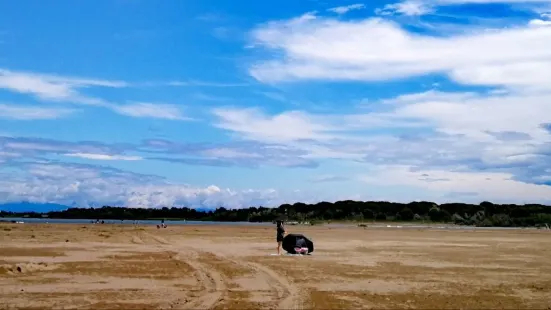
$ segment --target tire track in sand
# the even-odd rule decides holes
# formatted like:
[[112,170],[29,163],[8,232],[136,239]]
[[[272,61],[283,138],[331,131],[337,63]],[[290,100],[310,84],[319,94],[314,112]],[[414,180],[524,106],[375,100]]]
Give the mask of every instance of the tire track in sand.
[[303,305],[300,299],[300,292],[298,288],[290,282],[283,276],[274,271],[270,268],[257,263],[251,262],[246,260],[238,261],[227,256],[211,253],[219,258],[233,263],[237,265],[245,266],[254,271],[256,275],[260,276],[260,279],[269,285],[276,293],[277,299],[273,302],[277,304],[277,309],[302,309]]
[[[131,240],[132,243],[139,246],[141,245],[152,246],[162,251],[171,252],[175,252],[173,248],[168,246],[172,244],[165,239],[161,237],[159,237],[147,232],[141,231],[136,234],[132,235]],[[181,305],[186,303],[188,300],[187,296],[183,296],[178,293],[174,293],[170,291],[163,292],[168,300],[169,301],[160,306],[160,309],[168,309],[181,308]],[[185,261],[178,257],[179,253],[174,259],[181,261]]]
[[171,243],[167,240],[162,237],[156,236],[152,234],[147,232],[143,232],[143,236],[144,235],[152,239],[157,243],[163,245],[171,245]]
[[[153,240],[157,248],[164,251],[170,251],[179,253],[173,258],[188,264],[194,271],[194,276],[198,282],[203,287],[200,291],[199,296],[177,295],[169,302],[166,308],[191,309],[209,309],[214,307],[217,303],[223,299],[227,291],[226,279],[212,267],[204,264],[199,261],[201,252],[190,248],[186,248],[176,247],[164,238],[147,232],[142,232],[142,239],[148,241]],[[185,253],[185,257],[181,257],[183,253]]]
[[[199,261],[201,252],[191,248],[186,247],[184,248],[174,247],[169,241],[162,237],[154,235],[144,231],[144,236],[157,242],[157,247],[161,249],[173,251],[179,253],[174,258],[179,260],[187,264],[194,270],[195,278],[203,287],[198,297],[191,297],[187,296],[183,298],[179,296],[169,304],[169,308],[173,308],[177,306],[180,309],[209,309],[214,307],[218,302],[222,300],[227,292],[226,280],[214,267],[206,265]],[[185,258],[181,257],[185,252]]]
[[186,248],[185,250],[189,253],[191,257],[184,261],[196,271],[196,277],[203,287],[202,294],[196,297],[189,302],[183,305],[182,309],[210,309],[216,306],[219,302],[223,300],[228,291],[227,286],[227,280],[213,267],[207,266],[199,261],[200,252],[195,250]]
[[257,263],[249,262],[245,262],[247,264],[266,276],[266,280],[269,283],[278,283],[275,285],[278,296],[280,300],[277,305],[278,309],[302,309],[303,305],[300,299],[300,292],[298,288],[290,282],[283,276],[279,274],[270,268]]

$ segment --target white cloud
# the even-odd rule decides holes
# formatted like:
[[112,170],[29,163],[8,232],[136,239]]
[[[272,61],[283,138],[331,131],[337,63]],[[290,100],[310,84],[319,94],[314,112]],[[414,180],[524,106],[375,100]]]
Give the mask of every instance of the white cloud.
[[433,11],[431,4],[423,1],[415,0],[409,0],[403,2],[385,5],[384,9],[377,9],[375,13],[382,15],[390,15],[398,13],[403,15],[410,16],[417,16],[424,15]]
[[319,18],[300,18],[287,21],[272,22],[259,27],[252,32],[256,44],[284,52],[280,59],[269,59],[251,66],[249,74],[263,82],[276,82],[300,80],[345,80],[380,81],[431,74],[444,74],[460,83],[481,85],[522,86],[524,80],[551,88],[546,71],[540,68],[551,66],[551,39],[551,27],[519,27],[445,37],[435,37],[419,34],[411,34],[393,22],[377,18],[358,21],[342,21]]
[[551,3],[551,0],[431,0],[433,1],[439,5],[451,5],[470,4],[468,3],[475,4],[482,4],[503,3],[524,3],[522,4],[530,3],[543,4],[547,3]]
[[130,116],[135,117],[142,117],[157,118],[169,120],[190,120],[190,118],[186,117],[178,106],[169,104],[152,103],[140,102],[128,104],[125,105],[113,106],[113,109],[117,112],[121,114]]
[[524,5],[528,4],[535,5],[543,5],[551,2],[550,0],[406,0],[404,1],[386,5],[384,8],[376,10],[376,13],[383,15],[389,15],[397,13],[409,16],[415,16],[428,14],[434,12],[436,7],[443,6],[470,4],[494,4],[498,3],[503,4],[519,4]]
[[[392,117],[409,119],[414,118],[424,122],[447,134],[460,134],[476,141],[488,142],[488,140],[494,140],[485,133],[486,131],[501,132],[520,132],[528,134],[533,140],[529,143],[543,143],[550,140],[550,134],[540,126],[542,124],[551,122],[551,93],[538,93],[495,95],[482,95],[474,96],[470,94],[452,93],[446,98],[447,93],[435,92],[428,92],[417,96],[416,100],[400,105],[392,112]],[[405,102],[400,98],[396,102]]]
[[193,80],[189,80],[187,81],[172,81],[165,83],[161,83],[158,85],[179,86],[189,86],[210,87],[218,87],[222,88],[231,87],[241,87],[248,86],[251,84],[245,83],[233,83],[215,82],[203,81]]
[[76,111],[72,109],[60,108],[49,108],[25,105],[3,104],[0,103],[0,118],[8,119],[21,120],[36,120],[57,119],[65,117],[74,113]]
[[[232,116],[221,114],[225,128],[234,132],[242,139],[261,141],[273,141],[307,152],[302,158],[313,159],[331,159],[366,162],[377,165],[399,164],[423,167],[427,169],[437,167],[442,170],[460,168],[473,171],[479,169],[499,170],[508,167],[507,174],[517,177],[516,184],[522,181],[542,181],[547,174],[551,176],[551,170],[546,157],[542,155],[551,139],[550,132],[541,125],[551,122],[551,93],[514,93],[479,94],[472,92],[451,93],[430,91],[424,93],[408,94],[378,102],[387,105],[387,111],[362,114],[338,115],[313,115],[305,112],[297,113],[284,113],[272,116],[261,113],[257,110],[232,110]],[[394,130],[402,128],[406,137],[382,131],[385,127]],[[370,133],[369,129],[379,129],[379,134]],[[286,119],[283,124],[276,119]],[[427,129],[432,130],[436,133],[423,131]]]
[[[293,145],[300,141],[310,143],[311,141],[326,142],[337,140],[346,140],[356,142],[362,141],[354,137],[350,134],[362,130],[392,128],[417,128],[424,125],[414,120],[402,120],[398,123],[392,115],[387,113],[373,113],[363,114],[359,113],[345,114],[314,114],[303,111],[287,111],[271,116],[258,108],[218,108],[211,110],[217,118],[214,124],[217,127],[236,133],[243,139],[264,142],[269,142]],[[317,148],[317,146],[309,145],[309,148]]]
[[551,20],[534,19],[529,22],[530,25],[534,26],[543,27],[547,26],[551,26]]
[[315,119],[316,117],[302,112],[292,111],[273,116],[266,115],[257,109],[217,108],[212,111],[219,119],[215,126],[238,133],[252,140],[271,142],[287,142],[305,139],[314,139],[324,140],[334,137],[331,132],[338,131],[339,128]]
[[445,197],[452,193],[476,193],[475,201],[480,201],[487,200],[497,202],[508,203],[515,202],[519,203],[530,202],[551,202],[551,186],[532,184],[516,181],[512,179],[512,175],[505,173],[479,172],[462,172],[432,169],[413,170],[406,166],[380,166],[373,170],[370,175],[361,176],[360,179],[369,184],[385,185],[390,186],[404,186],[417,188],[426,191],[425,194],[434,197],[440,197],[434,200],[455,200]]
[[251,152],[247,152],[228,148],[216,148],[214,149],[209,149],[202,153],[207,156],[213,158],[226,158],[230,159],[237,158],[241,159],[248,158],[256,158],[258,159],[263,157],[262,155]]
[[214,185],[206,187],[197,187],[184,184],[177,184],[169,183],[159,178],[112,169],[86,165],[37,163],[20,167],[24,173],[23,175],[13,174],[8,178],[0,179],[0,201],[5,202],[23,201],[38,202],[53,202],[84,207],[90,206],[113,205],[131,207],[149,207],[178,206],[218,208],[216,207],[239,208],[262,205],[271,207],[278,206],[283,203],[292,203],[297,201],[314,202],[324,199],[331,202],[333,197],[312,195],[298,191],[288,192],[282,192],[271,189],[257,190],[251,189],[239,191],[221,188]]
[[[430,74],[445,74],[454,82],[469,85],[497,87],[494,91],[485,93],[467,92],[444,93],[431,91],[426,93],[403,95],[382,103],[391,103],[385,112],[339,116],[355,124],[358,130],[384,126],[390,128],[403,126],[404,122],[433,129],[445,135],[450,135],[449,145],[440,145],[442,152],[452,151],[456,160],[471,155],[487,163],[511,162],[515,154],[531,154],[550,141],[549,132],[540,126],[551,121],[551,83],[551,40],[551,28],[525,26],[444,37],[436,37],[410,33],[395,23],[381,19],[368,19],[360,21],[342,21],[317,17],[267,23],[252,32],[257,44],[284,52],[281,59],[268,60],[251,67],[250,73],[261,81],[271,82],[303,80],[344,80],[381,81]],[[382,140],[371,141],[372,136],[358,142],[371,147],[350,147],[351,136],[338,138],[349,140],[347,148],[313,145],[303,146],[319,155],[353,157],[344,155],[351,151],[355,154],[386,147],[409,155],[406,149],[396,149],[392,137]],[[500,141],[490,133],[505,132],[523,134],[529,138],[524,141]],[[303,119],[309,119],[308,115],[302,114]],[[334,124],[323,121],[318,124]]]
[[18,153],[21,158],[28,157],[32,157],[49,154],[63,154],[70,153],[93,154],[119,154],[123,151],[128,149],[128,145],[105,144],[94,142],[66,142],[54,140],[35,138],[13,137],[0,136],[0,150],[5,150]]
[[[88,96],[81,93],[82,89],[93,87],[122,88],[132,86],[124,81],[117,81],[72,77],[67,77],[49,74],[41,74],[0,69],[0,88],[6,89],[15,92],[33,95],[42,100],[60,102],[99,106],[106,108],[123,115],[134,117],[145,117],[166,119],[173,120],[189,120],[177,106],[168,104],[156,104],[139,102],[122,105],[111,102],[100,98]],[[237,84],[220,84],[195,81],[189,81],[187,85],[197,85],[223,87],[228,86],[234,86]],[[161,84],[165,85],[180,86],[184,82],[170,82]],[[42,114],[46,114],[45,109]]]
[[347,181],[350,179],[347,177],[340,176],[334,175],[321,175],[310,179],[311,182],[317,183],[334,182],[338,182]]
[[133,161],[142,160],[143,158],[139,156],[135,156],[115,155],[104,154],[82,153],[68,153],[64,155],[70,157],[76,157],[85,159],[100,160],[114,160]]
[[128,86],[124,81],[114,81],[90,79],[83,78],[65,77],[54,75],[39,74],[27,72],[13,71],[4,69],[0,69],[0,88],[2,88],[21,93],[31,94],[43,99],[52,100],[65,100],[92,104],[93,102],[82,96],[78,93],[78,88],[95,87],[103,87],[118,88]]
[[330,11],[339,14],[345,14],[350,11],[353,10],[358,10],[366,8],[364,4],[353,4],[351,5],[345,6],[341,6],[328,9],[327,11]]

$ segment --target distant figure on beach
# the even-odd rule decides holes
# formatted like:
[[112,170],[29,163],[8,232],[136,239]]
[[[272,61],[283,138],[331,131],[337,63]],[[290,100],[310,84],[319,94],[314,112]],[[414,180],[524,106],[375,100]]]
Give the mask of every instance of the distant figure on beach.
[[276,221],[277,231],[276,239],[277,243],[277,253],[279,256],[281,252],[281,248],[284,237],[286,233],[286,231],[283,224],[283,220],[279,219]]

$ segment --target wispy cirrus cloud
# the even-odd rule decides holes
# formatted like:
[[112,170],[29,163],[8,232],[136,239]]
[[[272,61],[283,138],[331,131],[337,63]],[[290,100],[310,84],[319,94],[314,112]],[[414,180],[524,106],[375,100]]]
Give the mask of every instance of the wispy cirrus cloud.
[[184,143],[158,139],[148,139],[136,144],[112,144],[90,141],[70,142],[46,139],[15,137],[0,137],[0,159],[13,161],[34,159],[33,160],[49,158],[50,155],[62,156],[67,158],[77,158],[95,161],[162,161],[189,165],[210,166],[235,166],[253,168],[262,166],[314,168],[318,165],[315,160],[305,157],[305,151],[288,146],[255,142],[207,143]]
[[26,105],[6,104],[0,103],[0,119],[27,120],[36,120],[57,119],[66,117],[76,112],[75,109],[47,107],[41,107],[32,105]]
[[129,116],[135,117],[139,117],[156,118],[168,120],[191,120],[191,118],[185,116],[183,112],[179,106],[170,104],[158,103],[136,102],[127,104],[114,106],[113,108],[117,113]]
[[[122,115],[144,118],[144,117],[165,119],[172,120],[189,120],[177,105],[169,104],[161,104],[140,102],[136,103],[132,102],[124,104],[115,103],[104,99],[83,94],[82,90],[93,87],[114,88],[121,88],[136,87],[136,85],[123,81],[116,81],[74,77],[70,77],[48,74],[39,74],[35,73],[0,69],[0,88],[19,93],[32,95],[41,100],[74,104],[90,105],[104,107]],[[48,115],[53,118],[54,109],[47,113],[46,107],[41,110],[41,115]],[[179,86],[175,84],[179,82],[167,82],[163,85]],[[67,116],[67,109],[56,111]],[[10,107],[11,115],[15,113],[14,109]],[[18,114],[23,115],[21,108]],[[6,105],[3,109],[7,111],[8,107]],[[199,82],[190,82],[191,83],[200,84]],[[27,115],[31,111],[27,109]]]
[[195,87],[199,86],[206,87],[222,87],[220,88],[229,87],[243,87],[251,85],[248,83],[241,83],[219,82],[199,81],[197,80],[190,80],[186,81],[170,81],[162,84],[172,86],[193,86]]
[[142,160],[143,158],[139,156],[135,156],[115,155],[100,154],[88,153],[66,153],[68,154],[64,154],[64,156],[72,157],[76,157],[85,159],[98,160],[116,160],[133,161]]
[[253,140],[273,142],[291,141],[312,139],[321,140],[329,139],[333,137],[333,133],[338,132],[341,128],[328,123],[324,123],[322,119],[316,120],[316,116],[299,111],[290,111],[277,115],[272,116],[264,114],[261,110],[254,108],[238,109],[240,108],[219,108],[213,109],[213,113],[218,119],[214,125],[218,127],[229,131],[236,132]]
[[250,167],[252,168],[261,166],[292,167],[314,168],[318,165],[316,161],[305,157],[308,154],[303,150],[280,144],[268,143],[265,141],[239,141],[228,143],[180,143],[158,139],[149,139],[144,141],[140,147],[141,150],[157,154],[162,154],[162,156],[150,157],[153,160],[157,160],[194,165],[231,166]]
[[[282,58],[270,58],[250,66],[250,74],[262,82],[284,82],[325,79],[347,81],[382,81],[433,74],[444,74],[453,80],[463,84],[507,86],[516,86],[528,79],[534,87],[549,87],[546,67],[551,66],[551,41],[545,40],[551,33],[551,27],[524,27],[446,37],[436,37],[411,33],[393,22],[381,19],[367,19],[356,21],[341,21],[320,17],[271,22],[256,29],[252,33],[256,45],[281,52]],[[359,34],[363,40],[356,39]],[[518,74],[511,75],[512,70]]]
[[345,14],[350,11],[355,10],[365,9],[365,5],[360,3],[356,4],[355,4],[344,6],[334,7],[326,10],[337,14]]
[[400,14],[408,16],[419,16],[427,14],[433,12],[434,9],[431,3],[419,0],[409,0],[405,1],[386,5],[382,8],[375,9],[375,13],[381,15],[387,15]]
[[86,154],[102,154],[95,157],[98,159],[102,156],[123,156],[127,152],[131,152],[135,146],[128,144],[108,144],[92,141],[71,142],[47,139],[27,137],[5,136],[0,136],[0,151],[6,152],[12,154],[17,154],[17,157],[13,157],[21,160],[42,158],[47,155]]
[[321,183],[336,182],[347,181],[351,179],[348,177],[332,175],[323,175],[312,179],[310,180],[315,183]]
[[40,74],[30,72],[14,71],[4,69],[0,69],[0,88],[9,90],[25,94],[30,94],[36,96],[41,99],[52,100],[66,100],[87,103],[92,103],[81,96],[77,89],[91,87],[100,87],[119,88],[129,86],[125,81],[116,81],[69,77],[64,77],[56,75]]
[[405,0],[399,2],[388,4],[383,7],[376,10],[375,13],[382,15],[392,15],[397,14],[409,16],[419,16],[433,13],[438,10],[439,7],[456,6],[467,4],[476,4],[480,5],[491,4],[501,4],[516,5],[520,8],[523,8],[529,5],[537,12],[551,3],[549,0],[429,0]]

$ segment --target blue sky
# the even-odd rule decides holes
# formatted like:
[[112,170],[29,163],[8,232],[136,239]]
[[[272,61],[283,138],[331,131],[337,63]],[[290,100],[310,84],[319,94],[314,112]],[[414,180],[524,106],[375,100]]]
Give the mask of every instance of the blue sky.
[[551,1],[493,0],[315,1],[146,1],[142,0],[68,1],[6,1],[0,4],[0,203],[25,201],[86,206],[110,204],[134,207],[182,206],[203,207],[247,207],[251,205],[277,206],[281,203],[331,201],[346,199],[405,201],[418,200],[479,202],[485,200],[508,203],[551,203]]

